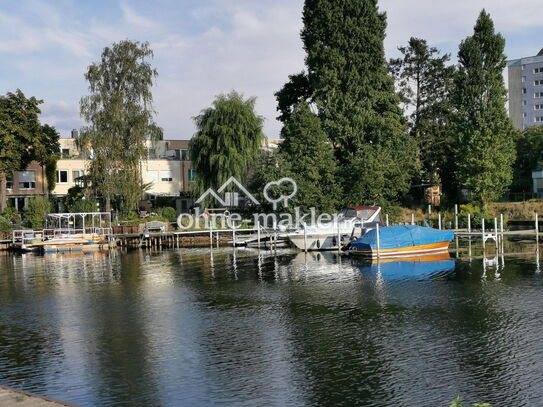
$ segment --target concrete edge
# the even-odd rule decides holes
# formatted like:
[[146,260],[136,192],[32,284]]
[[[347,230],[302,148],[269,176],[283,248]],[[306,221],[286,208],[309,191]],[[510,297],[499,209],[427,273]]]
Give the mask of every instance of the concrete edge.
[[80,406],[70,403],[53,399],[35,394],[30,392],[20,390],[16,389],[3,385],[0,384],[0,390],[4,390],[10,392],[16,393],[31,398],[36,398],[43,401],[47,401],[48,402],[57,404],[58,406],[71,407],[80,407]]

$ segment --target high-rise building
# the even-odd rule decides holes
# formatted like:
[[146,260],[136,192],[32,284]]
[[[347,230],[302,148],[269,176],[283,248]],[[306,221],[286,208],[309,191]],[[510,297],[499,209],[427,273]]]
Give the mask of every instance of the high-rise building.
[[543,48],[536,56],[528,57],[508,61],[509,102],[509,114],[514,123],[515,127],[521,130],[534,125],[543,125]]

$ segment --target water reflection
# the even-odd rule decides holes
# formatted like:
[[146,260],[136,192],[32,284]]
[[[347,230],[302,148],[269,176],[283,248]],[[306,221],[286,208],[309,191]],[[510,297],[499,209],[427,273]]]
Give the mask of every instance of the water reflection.
[[211,248],[82,255],[27,256],[0,256],[0,383],[89,406],[154,405],[175,406],[226,405],[445,405],[460,394],[468,401],[487,401],[497,405],[543,405],[543,358],[538,341],[543,334],[543,282],[539,273],[539,246],[515,246],[509,256],[488,243],[484,251],[475,243],[461,241],[450,257],[386,260],[370,263],[333,252],[307,253]]
[[442,276],[447,273],[454,271],[455,263],[450,257],[448,253],[444,253],[436,255],[413,257],[394,259],[366,260],[355,260],[355,262],[364,276],[371,278],[379,278],[383,280],[408,279],[429,279],[438,274]]

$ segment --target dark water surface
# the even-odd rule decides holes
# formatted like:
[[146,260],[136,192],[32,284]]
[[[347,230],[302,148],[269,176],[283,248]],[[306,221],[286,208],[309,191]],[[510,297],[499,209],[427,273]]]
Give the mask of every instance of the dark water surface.
[[534,251],[528,248],[527,253],[484,261],[481,257],[443,261],[437,267],[368,266],[349,258],[330,253],[320,255],[279,252],[275,258],[271,253],[225,249],[214,250],[212,256],[209,249],[76,255],[0,255],[0,383],[84,406],[206,406],[211,405],[256,406],[274,405],[281,406],[447,406],[458,394],[468,401],[486,401],[495,406],[543,406],[543,282]]

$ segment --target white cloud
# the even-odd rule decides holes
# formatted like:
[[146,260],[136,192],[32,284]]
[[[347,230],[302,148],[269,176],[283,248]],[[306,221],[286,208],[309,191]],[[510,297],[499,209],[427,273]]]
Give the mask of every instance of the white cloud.
[[[66,130],[79,123],[78,102],[87,89],[83,77],[87,65],[99,59],[102,47],[126,38],[150,42],[155,54],[153,62],[159,73],[158,82],[154,90],[155,108],[159,113],[157,121],[165,130],[166,137],[189,138],[194,133],[193,117],[210,104],[216,95],[235,89],[248,96],[257,96],[257,112],[266,117],[265,132],[270,137],[278,137],[280,125],[276,120],[276,103],[273,95],[284,83],[289,75],[303,70],[304,53],[300,37],[303,0],[275,0],[271,2],[256,2],[252,0],[202,0],[198,3],[164,0],[147,9],[146,2],[141,7],[127,0],[105,3],[96,15],[89,11],[79,12],[77,3],[64,2],[62,7],[48,3],[23,0],[0,10],[0,55],[11,76],[0,77],[1,90],[28,89],[45,101],[43,117]],[[397,46],[405,44],[410,36],[422,37],[445,51],[455,54],[459,42],[469,34],[481,9],[486,8],[505,37],[526,35],[526,40],[509,49],[514,57],[536,53],[543,45],[532,32],[540,28],[540,2],[535,0],[461,0],[454,2],[427,0],[380,0],[380,8],[388,14],[386,46],[387,56],[395,55]],[[148,16],[144,10],[153,10],[153,19]]]
[[157,24],[150,20],[142,16],[137,13],[130,7],[125,3],[121,1],[120,7],[123,13],[123,16],[126,22],[132,25],[138,26],[146,28],[156,28]]

